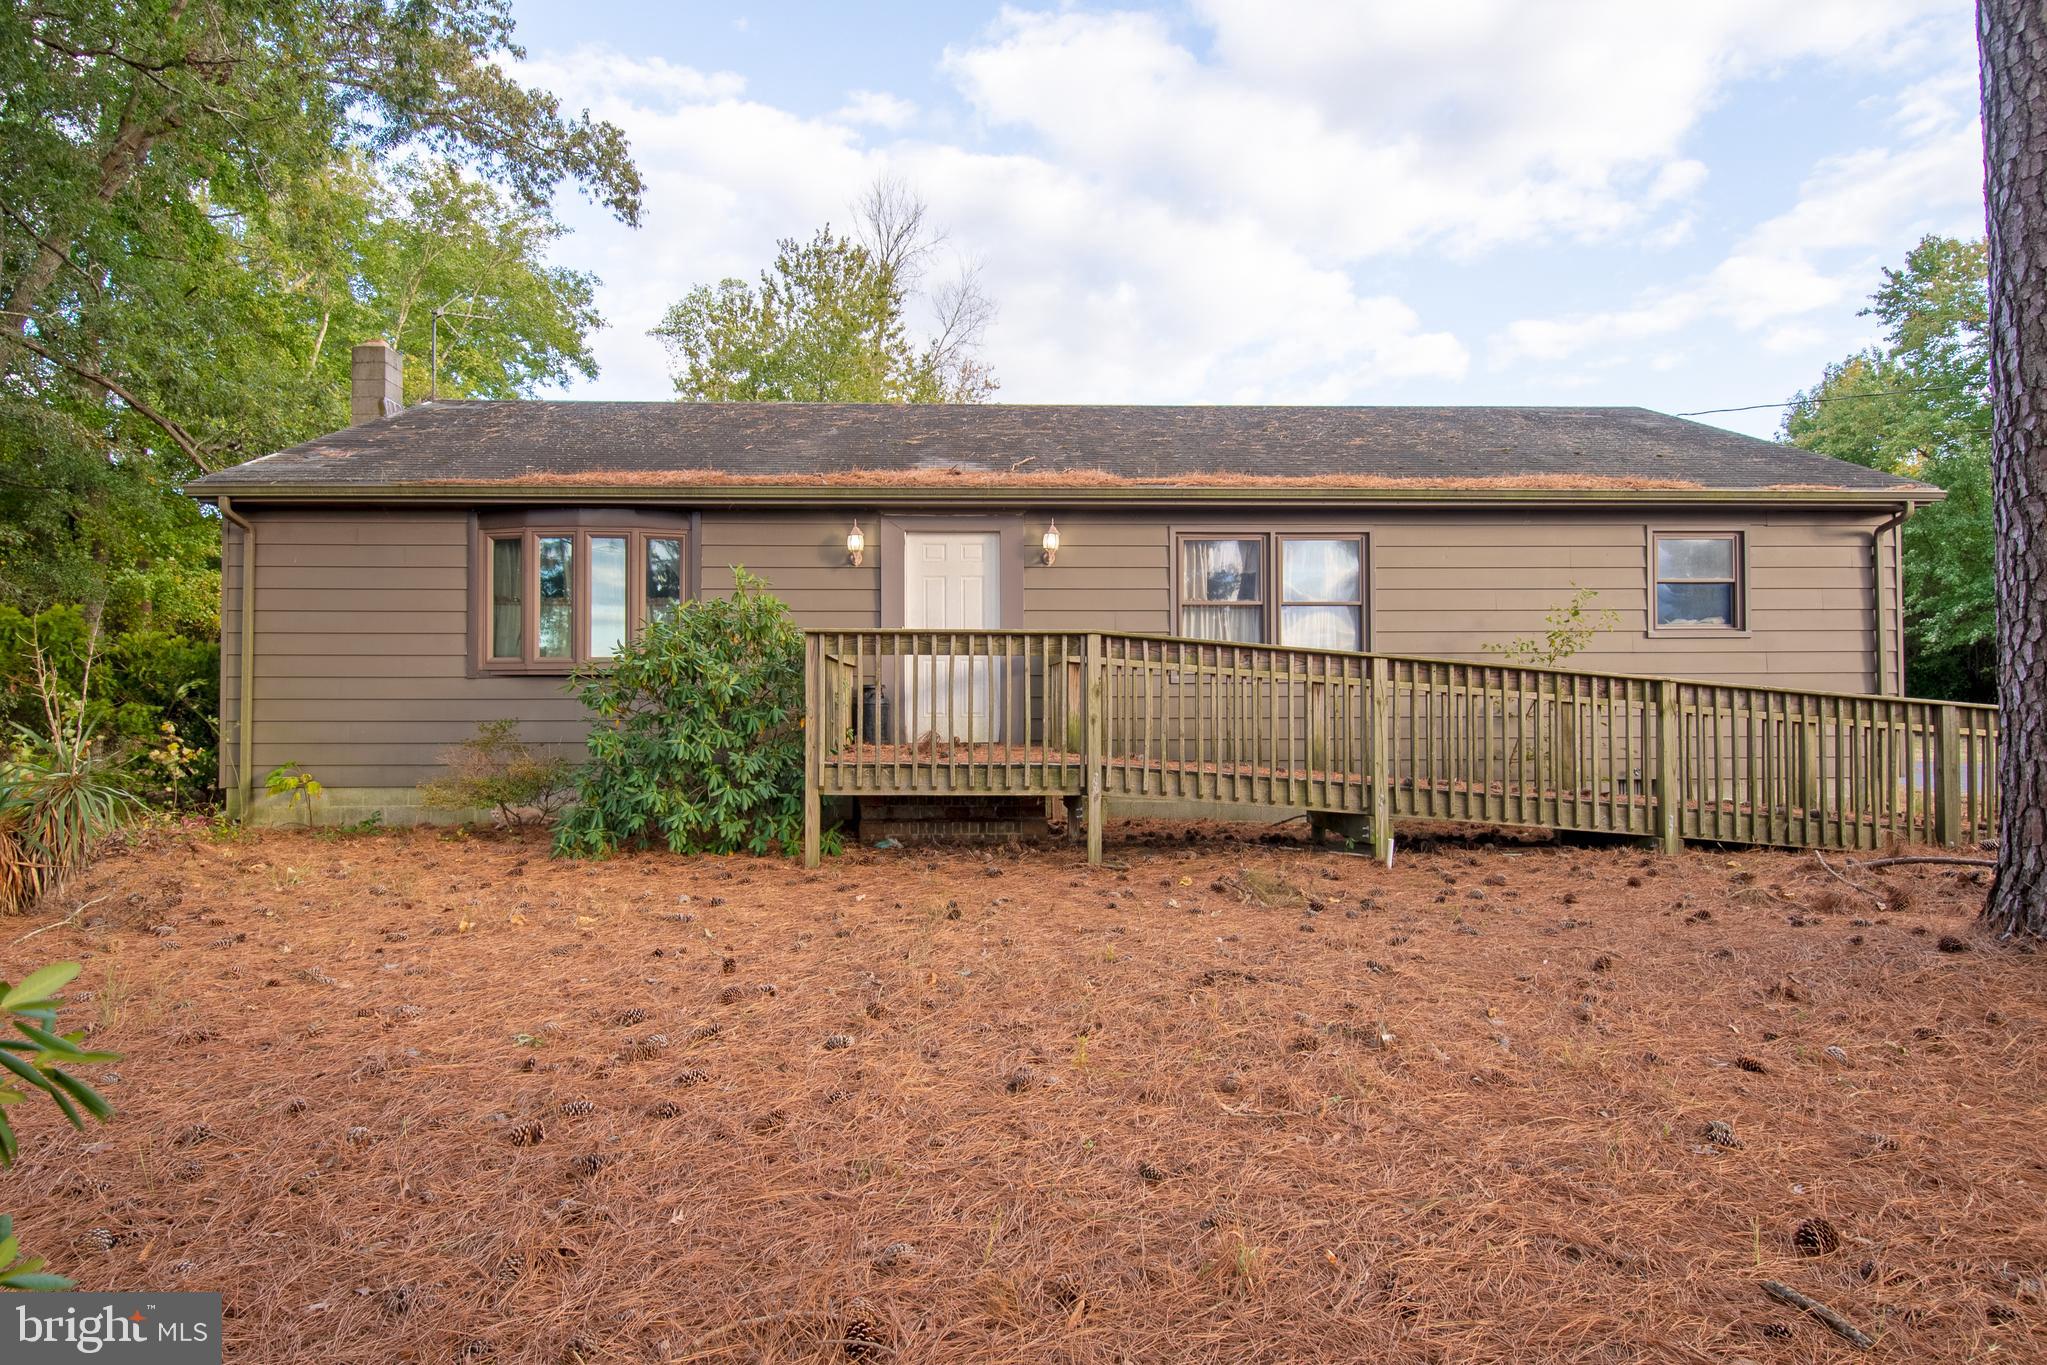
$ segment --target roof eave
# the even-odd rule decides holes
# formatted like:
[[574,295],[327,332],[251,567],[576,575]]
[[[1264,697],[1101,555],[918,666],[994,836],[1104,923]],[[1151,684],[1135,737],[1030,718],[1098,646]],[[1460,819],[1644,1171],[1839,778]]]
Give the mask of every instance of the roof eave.
[[1079,507],[1190,504],[1282,506],[1473,506],[1698,504],[1769,504],[1894,507],[1943,501],[1947,494],[1937,487],[1913,485],[1883,489],[1549,488],[1370,488],[1335,486],[1108,486],[1006,485],[948,489],[929,485],[703,484],[663,486],[647,485],[456,483],[424,484],[260,484],[188,488],[188,494],[204,502],[225,495],[238,501],[346,504],[677,504],[698,507],[840,506],[877,507],[1012,507],[1024,503]]

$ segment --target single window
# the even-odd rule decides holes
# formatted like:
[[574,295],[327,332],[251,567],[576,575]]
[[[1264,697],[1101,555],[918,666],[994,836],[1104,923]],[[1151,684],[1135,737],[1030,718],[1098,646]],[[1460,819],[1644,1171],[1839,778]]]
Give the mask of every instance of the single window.
[[539,657],[546,659],[570,659],[573,654],[574,619],[573,588],[573,538],[565,536],[541,536],[538,541],[538,616],[537,639]]
[[1182,540],[1181,633],[1188,637],[1250,643],[1264,640],[1263,538],[1200,539],[1190,538]]
[[1362,540],[1355,538],[1282,538],[1281,573],[1280,644],[1344,650],[1360,650],[1362,643],[1362,597],[1363,567]]
[[1740,537],[1737,533],[1693,534],[1657,534],[1653,537],[1655,625],[1663,629],[1738,629],[1740,625]]
[[524,656],[524,609],[523,538],[505,537],[490,540],[491,604],[489,651],[492,658],[519,659]]
[[646,539],[646,619],[650,622],[672,619],[679,607],[682,596],[681,543],[678,539],[655,537]]
[[593,658],[614,657],[626,640],[628,613],[627,537],[621,536],[593,536],[589,537],[590,593],[589,626],[589,655]]

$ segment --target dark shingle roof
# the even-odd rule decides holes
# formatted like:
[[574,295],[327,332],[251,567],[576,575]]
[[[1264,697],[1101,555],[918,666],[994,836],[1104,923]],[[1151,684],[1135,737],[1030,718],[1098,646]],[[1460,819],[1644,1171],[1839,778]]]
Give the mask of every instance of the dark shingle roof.
[[1514,480],[1578,480],[1624,488],[1634,480],[1727,491],[1809,488],[1912,495],[1924,486],[1814,453],[1637,408],[1120,406],[767,404],[550,401],[426,403],[199,479],[188,487],[195,495],[320,488],[347,491],[426,485],[592,483],[648,484],[719,474],[754,480],[874,472],[963,471],[1026,487],[1081,473],[1133,480],[1186,478],[1455,480],[1509,487]]

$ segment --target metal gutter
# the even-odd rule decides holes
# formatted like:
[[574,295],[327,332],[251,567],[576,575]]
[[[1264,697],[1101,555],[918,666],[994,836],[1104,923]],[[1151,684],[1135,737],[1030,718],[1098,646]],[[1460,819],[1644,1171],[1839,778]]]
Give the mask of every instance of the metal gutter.
[[1443,508],[1558,506],[1783,504],[1813,506],[1898,506],[1902,495],[1923,503],[1943,500],[1946,494],[1937,488],[1887,489],[1512,489],[1370,488],[1315,486],[1019,486],[959,488],[877,485],[717,485],[436,483],[260,485],[217,492],[199,486],[185,491],[202,500],[232,496],[243,501],[337,504],[500,504],[615,505],[625,503],[719,508],[797,506],[1012,508],[1022,506],[1105,507],[1215,505],[1325,508],[1332,505]]
[[[1916,509],[1918,503],[1908,500],[1897,505],[1897,510],[1872,532],[1873,597],[1876,605],[1876,637],[1879,693],[1884,693],[1888,668],[1885,643],[1885,575],[1883,563],[1884,537],[1899,528]],[[1897,691],[1891,695],[1905,695],[1906,686],[1903,625],[1904,615],[1902,596],[1903,562],[1903,544],[1900,536],[1895,551],[1897,577],[1892,590],[1900,626],[1897,642],[1898,664]]]
[[254,593],[257,532],[254,524],[235,510],[230,496],[218,497],[217,505],[222,518],[242,531],[240,620],[236,784],[230,815],[247,820],[253,795],[253,761]]

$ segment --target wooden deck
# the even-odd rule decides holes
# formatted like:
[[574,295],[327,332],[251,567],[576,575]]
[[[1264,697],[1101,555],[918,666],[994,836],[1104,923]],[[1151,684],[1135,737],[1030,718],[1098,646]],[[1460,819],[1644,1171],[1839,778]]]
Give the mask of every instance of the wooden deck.
[[1138,636],[1045,632],[812,631],[807,646],[806,834],[814,852],[824,798],[922,795],[1079,798],[1093,856],[1098,856],[1106,814],[1166,805],[1260,818],[1281,809],[1363,817],[1381,854],[1400,817],[1644,835],[1673,850],[1687,840],[1795,847],[1873,848],[1894,839],[1961,844],[1994,829],[1995,711],[1991,707],[1501,665]]

